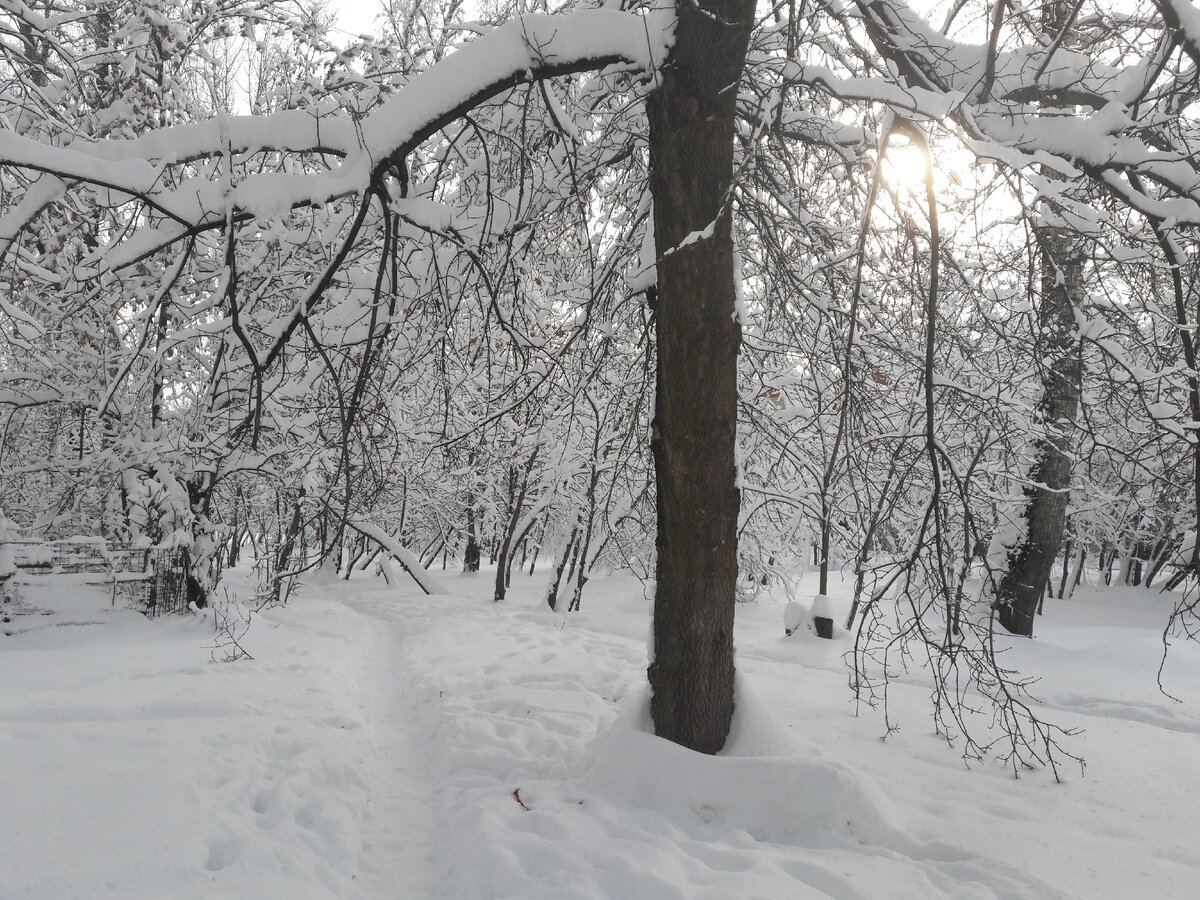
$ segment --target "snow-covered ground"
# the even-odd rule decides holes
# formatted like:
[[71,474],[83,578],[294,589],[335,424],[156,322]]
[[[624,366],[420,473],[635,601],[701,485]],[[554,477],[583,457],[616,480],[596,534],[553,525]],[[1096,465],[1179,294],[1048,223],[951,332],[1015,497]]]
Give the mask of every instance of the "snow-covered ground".
[[256,616],[242,642],[254,659],[214,663],[212,620],[166,618],[151,622],[121,610],[47,619],[47,625],[0,639],[0,898],[523,898],[1029,898],[1195,898],[1200,890],[1200,646],[1173,646],[1165,684],[1184,704],[1165,698],[1155,686],[1166,600],[1145,591],[1081,592],[1075,602],[1050,601],[1036,641],[1017,643],[1010,661],[1044,678],[1035,690],[1053,721],[1087,729],[1069,745],[1088,759],[1086,777],[1068,766],[1062,785],[1040,770],[1016,780],[1001,764],[966,767],[931,729],[927,686],[917,677],[895,687],[891,703],[902,730],[884,742],[878,714],[853,715],[842,657],[846,642],[821,642],[804,630],[784,638],[782,597],[738,608],[739,689],[737,729],[723,757],[701,757],[645,733],[646,602],[639,582],[618,576],[591,582],[580,614],[555,614],[536,605],[543,578],[520,579],[502,607],[489,602],[491,576],[444,578],[452,594],[432,597],[366,577],[345,583],[311,579],[290,606]]

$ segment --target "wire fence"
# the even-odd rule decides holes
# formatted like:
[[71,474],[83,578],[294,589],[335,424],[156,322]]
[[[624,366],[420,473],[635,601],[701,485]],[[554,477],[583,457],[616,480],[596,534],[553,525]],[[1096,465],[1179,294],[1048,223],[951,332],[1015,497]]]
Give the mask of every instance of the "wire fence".
[[11,561],[11,574],[0,576],[0,601],[20,605],[27,594],[31,602],[35,595],[45,595],[45,588],[55,587],[55,580],[60,581],[62,590],[71,590],[67,582],[105,588],[111,592],[111,606],[137,610],[152,618],[159,615],[184,613],[188,610],[187,561],[185,551],[179,548],[158,548],[129,545],[111,545],[99,538],[72,538],[58,541],[9,540],[0,542],[0,557]]

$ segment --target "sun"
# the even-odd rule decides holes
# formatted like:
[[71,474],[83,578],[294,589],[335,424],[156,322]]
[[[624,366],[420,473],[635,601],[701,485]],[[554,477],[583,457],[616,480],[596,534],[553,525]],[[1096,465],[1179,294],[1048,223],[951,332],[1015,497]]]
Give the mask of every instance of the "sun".
[[893,138],[886,150],[882,163],[882,174],[884,182],[898,191],[923,195],[925,190],[927,158],[925,149],[917,144],[900,138]]
[[[881,170],[883,182],[895,193],[907,199],[916,199],[924,204],[926,195],[926,183],[927,151],[922,142],[912,140],[902,135],[892,135],[882,161]],[[976,158],[969,150],[950,141],[939,141],[932,145],[932,170],[935,194],[939,195],[948,190],[952,191],[965,185],[975,183],[978,176]]]

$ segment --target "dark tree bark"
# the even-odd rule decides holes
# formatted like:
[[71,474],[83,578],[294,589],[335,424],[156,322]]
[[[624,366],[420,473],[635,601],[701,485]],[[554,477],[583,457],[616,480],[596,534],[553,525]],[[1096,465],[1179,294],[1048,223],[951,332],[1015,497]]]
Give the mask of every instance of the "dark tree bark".
[[652,691],[651,710],[657,735],[695,750],[714,754],[724,746],[732,718],[734,685],[733,632],[737,570],[736,530],[740,497],[736,485],[735,438],[737,407],[737,359],[741,334],[736,318],[730,199],[733,165],[735,101],[755,8],[751,0],[677,0],[676,41],[659,87],[648,101],[652,193],[657,254],[657,392],[652,444],[657,482],[657,586],[654,607],[654,657],[648,672]]
[[1073,542],[1068,539],[1062,553],[1062,568],[1060,578],[1058,593],[1058,598],[1061,599],[1066,596],[1066,592],[1071,562],[1073,555]]
[[242,490],[239,486],[233,508],[233,520],[231,526],[230,544],[227,559],[227,567],[231,569],[236,567],[239,557],[242,539],[242,534],[240,528],[239,515],[243,499]]
[[1038,409],[1046,434],[1037,441],[1034,462],[1026,489],[1025,538],[1009,551],[1007,571],[1000,582],[996,603],[999,623],[1015,635],[1032,636],[1034,617],[1062,542],[1072,471],[1072,443],[1079,402],[1080,359],[1072,297],[1082,283],[1083,257],[1071,235],[1059,229],[1046,228],[1039,232],[1041,264],[1041,303],[1037,317],[1042,339],[1037,346],[1037,356],[1050,361],[1044,372],[1044,393]]
[[[186,580],[186,596],[189,604],[193,604],[198,608],[206,608],[208,604],[208,587],[216,581],[219,574],[212,569],[214,564],[219,564],[219,553],[208,558],[194,559],[190,547],[184,547],[182,553],[185,568]],[[202,473],[196,473],[186,481],[186,487],[190,508],[197,514],[197,522],[207,522],[210,511],[212,492],[211,480]],[[197,523],[192,523],[193,538],[198,538]]]
[[[1025,534],[1023,542],[1009,550],[1007,570],[998,588],[996,602],[1000,624],[1012,634],[1032,637],[1034,614],[1038,611],[1062,542],[1072,471],[1071,445],[1078,408],[1081,364],[1072,300],[1082,285],[1083,256],[1077,241],[1067,229],[1042,226],[1035,231],[1040,257],[1041,302],[1038,312],[1038,330],[1034,346],[1036,359],[1047,360],[1043,373],[1043,395],[1038,409],[1046,434],[1036,442],[1034,463],[1026,489]],[[1055,40],[1073,17],[1071,0],[1041,0],[1040,27],[1047,40]]]
[[287,599],[283,594],[283,578],[292,559],[292,554],[302,526],[302,505],[306,492],[305,488],[301,487],[298,492],[293,509],[293,513],[286,536],[280,543],[273,579],[273,598],[276,603]]
[[[514,493],[515,482],[510,478],[510,514],[503,535],[499,551],[494,591],[494,602],[503,602],[509,582],[510,557],[528,490],[530,474],[538,456],[539,451],[535,450],[525,465],[520,488]],[[512,472],[515,479],[515,467]]]
[[576,545],[578,530],[577,525],[572,530],[564,548],[557,558],[554,571],[554,575],[549,584],[547,590],[546,600],[548,607],[552,610],[557,609],[558,595],[561,585],[564,571],[567,565],[568,558],[572,558]]
[[[543,517],[539,536],[534,544],[532,558],[530,561],[529,572],[531,578],[534,573],[536,564],[545,535],[548,519]],[[524,565],[524,557],[522,560],[522,568]]]
[[481,556],[481,551],[477,539],[477,530],[475,504],[475,498],[473,493],[468,493],[467,514],[468,523],[467,540],[464,555],[463,572],[479,572]]

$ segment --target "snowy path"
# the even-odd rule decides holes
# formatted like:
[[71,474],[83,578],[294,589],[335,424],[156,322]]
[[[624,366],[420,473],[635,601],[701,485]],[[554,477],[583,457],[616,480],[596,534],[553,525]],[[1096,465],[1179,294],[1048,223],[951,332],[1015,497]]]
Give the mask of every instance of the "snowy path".
[[361,647],[363,714],[374,751],[363,772],[369,791],[363,817],[362,853],[355,885],[363,898],[396,896],[433,897],[439,894],[437,824],[440,816],[433,799],[435,784],[431,776],[430,745],[421,711],[422,701],[409,687],[412,677],[405,659],[407,646],[419,638],[420,626],[395,615],[395,606],[384,601],[364,602],[359,596],[347,599],[347,605],[369,620],[372,643]]
[[318,601],[258,616],[242,641],[255,659],[214,664],[210,623],[187,619],[147,622],[134,614],[100,615],[103,625],[84,628],[40,628],[0,646],[0,900],[53,900],[74,896],[129,898],[363,898],[436,896],[431,783],[422,768],[428,752],[409,726],[414,716],[402,669],[408,628],[335,602]]
[[433,598],[371,580],[307,584],[305,596],[255,622],[245,640],[254,661],[209,663],[211,630],[202,622],[116,616],[100,627],[41,629],[0,645],[0,900],[54,900],[76,896],[119,898],[350,898],[356,900],[591,898],[831,898],[835,900],[1041,900],[1143,897],[1191,900],[1200,884],[1195,797],[1200,795],[1200,647],[1178,646],[1168,668],[1171,687],[1189,702],[1175,705],[1154,691],[1156,611],[1133,611],[1119,634],[1110,608],[1077,606],[1042,624],[1043,638],[1013,651],[1023,669],[1044,675],[1041,694],[1061,723],[1087,727],[1076,748],[1089,758],[1088,776],[1059,786],[1040,771],[1016,782],[998,765],[967,770],[929,730],[926,686],[916,677],[896,685],[892,703],[904,729],[883,744],[878,716],[855,717],[847,699],[840,644],[780,635],[780,604],[768,601],[738,610],[739,667],[751,691],[739,697],[742,725],[722,758],[699,757],[647,736],[637,723],[644,692],[646,601],[632,578],[599,581],[580,614],[567,616],[536,608],[537,584],[522,578],[503,607],[488,603],[489,577],[446,579],[452,594]]

